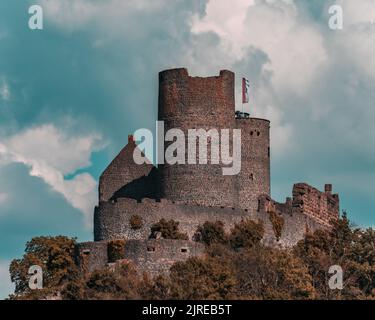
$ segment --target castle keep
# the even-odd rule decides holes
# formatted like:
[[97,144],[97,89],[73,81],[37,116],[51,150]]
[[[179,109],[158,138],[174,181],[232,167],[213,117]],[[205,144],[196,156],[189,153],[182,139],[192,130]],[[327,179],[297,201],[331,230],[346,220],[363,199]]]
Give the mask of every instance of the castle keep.
[[[270,193],[270,122],[264,119],[235,117],[235,73],[224,70],[216,77],[191,77],[186,69],[174,69],[161,72],[159,76],[159,95],[158,118],[165,123],[165,131],[174,128],[179,128],[187,135],[188,129],[230,129],[241,129],[241,171],[238,175],[228,176],[222,175],[222,163],[172,165],[164,164],[156,167],[151,164],[136,165],[132,155],[137,146],[131,135],[127,144],[101,175],[99,183],[99,202],[94,214],[94,242],[81,243],[77,247],[77,259],[80,266],[91,271],[105,267],[109,263],[108,244],[113,240],[125,240],[123,256],[128,260],[133,262],[140,271],[147,271],[153,274],[165,271],[174,263],[203,253],[204,249],[203,245],[193,240],[198,226],[207,221],[222,221],[228,232],[236,223],[248,218],[262,221],[265,229],[263,243],[270,246],[287,247],[292,246],[303,237],[306,232],[329,227],[332,219],[337,219],[339,215],[339,199],[337,194],[332,194],[332,185],[326,185],[324,193],[304,183],[294,184],[292,197],[281,203],[272,200]],[[179,222],[180,231],[188,234],[188,240],[150,239],[151,227],[162,218]],[[275,232],[274,220],[275,214],[283,223],[281,233]],[[136,216],[142,222],[135,228],[130,221]],[[230,138],[227,145],[220,145],[221,149],[233,143]],[[208,139],[208,150],[210,150],[210,139]]]

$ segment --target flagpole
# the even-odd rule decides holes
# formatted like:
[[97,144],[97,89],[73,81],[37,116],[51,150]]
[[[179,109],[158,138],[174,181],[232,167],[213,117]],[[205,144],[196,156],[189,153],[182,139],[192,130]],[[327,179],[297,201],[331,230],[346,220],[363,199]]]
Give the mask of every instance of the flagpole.
[[244,101],[243,97],[244,93],[244,81],[245,77],[242,77],[242,99],[241,97],[242,103],[242,113],[241,117],[245,118],[244,117]]

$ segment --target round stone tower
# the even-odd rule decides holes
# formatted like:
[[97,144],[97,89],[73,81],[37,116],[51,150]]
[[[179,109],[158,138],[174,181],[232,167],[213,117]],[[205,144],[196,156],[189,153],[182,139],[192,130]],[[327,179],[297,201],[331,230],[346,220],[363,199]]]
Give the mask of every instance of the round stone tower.
[[[235,77],[233,72],[222,70],[218,76],[210,77],[190,77],[186,69],[165,70],[159,74],[159,120],[164,122],[165,132],[173,128],[182,129],[187,140],[189,129],[202,129],[206,130],[215,129],[220,133],[221,129],[233,129],[235,122],[234,116],[235,110],[234,85]],[[161,196],[174,201],[209,206],[223,206],[232,207],[236,206],[236,176],[223,176],[222,171],[223,164],[210,164],[210,152],[208,152],[208,164],[161,165]],[[230,130],[230,146],[232,142],[233,132]],[[208,151],[211,146],[211,140],[208,138]],[[185,147],[186,161],[188,151]],[[166,149],[169,144],[164,144]],[[197,157],[199,152],[197,147]]]
[[237,177],[237,182],[239,201],[239,207],[253,211],[258,209],[258,197],[261,195],[270,195],[270,122],[264,119],[251,118],[247,119],[235,119],[237,128],[241,129],[241,140],[242,144],[241,153],[241,173]]

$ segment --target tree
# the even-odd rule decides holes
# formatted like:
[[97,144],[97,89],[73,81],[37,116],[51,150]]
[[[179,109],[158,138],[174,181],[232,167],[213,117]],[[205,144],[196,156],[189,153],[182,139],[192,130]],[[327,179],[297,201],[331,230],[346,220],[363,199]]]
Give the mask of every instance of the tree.
[[[365,231],[353,227],[344,212],[342,217],[336,221],[332,221],[333,227],[329,230],[318,230],[312,234],[308,234],[294,247],[294,254],[302,259],[309,268],[309,272],[312,277],[314,287],[320,299],[363,299],[372,295],[374,288],[374,283],[375,267],[373,258],[374,252],[373,246],[375,242],[373,229]],[[339,265],[343,271],[344,286],[343,290],[333,290],[329,288],[328,281],[331,276],[328,272],[330,267],[335,265]]]
[[206,221],[203,225],[198,227],[196,234],[196,236],[197,240],[206,244],[206,245],[210,245],[214,243],[219,243],[223,244],[227,243],[228,239],[224,229],[224,225],[223,222],[219,221],[214,222],[210,222]]
[[256,222],[249,219],[241,222],[235,225],[230,234],[229,239],[231,245],[233,249],[245,248],[246,247],[251,247],[259,244],[262,239],[264,234],[264,229],[262,221]]
[[189,299],[229,299],[236,283],[235,277],[229,265],[222,262],[217,259],[209,257],[201,258],[193,257],[184,262],[178,262],[173,265],[170,270],[170,297],[173,299],[180,299],[184,300]]
[[260,246],[246,249],[239,253],[234,260],[234,267],[237,277],[237,281],[236,296],[245,299],[311,299],[315,297],[315,291],[312,285],[312,280],[307,268],[303,261],[286,250],[273,249]]
[[76,244],[76,240],[63,236],[55,237],[36,237],[26,243],[25,253],[22,259],[17,259],[13,260],[10,266],[11,281],[15,283],[15,295],[22,295],[33,294],[37,295],[40,294],[39,290],[31,291],[28,284],[29,278],[28,270],[31,266],[36,265],[41,267],[43,272],[43,287],[45,291],[60,285],[78,276],[78,269],[74,260],[74,249]]

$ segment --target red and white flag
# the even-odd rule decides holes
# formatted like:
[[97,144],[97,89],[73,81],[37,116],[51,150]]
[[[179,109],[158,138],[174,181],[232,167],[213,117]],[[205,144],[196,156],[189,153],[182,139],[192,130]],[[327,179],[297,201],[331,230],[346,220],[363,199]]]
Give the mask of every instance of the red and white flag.
[[245,79],[247,78],[242,78],[242,103],[249,103],[249,87],[250,85],[249,80]]

